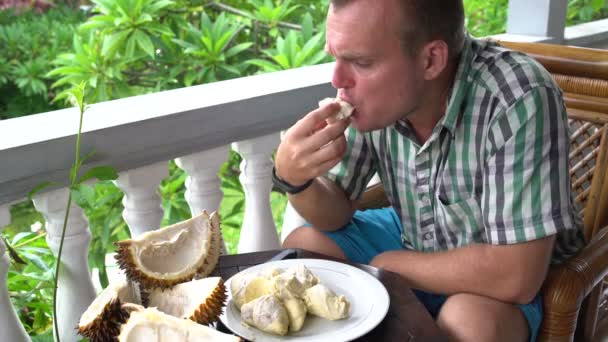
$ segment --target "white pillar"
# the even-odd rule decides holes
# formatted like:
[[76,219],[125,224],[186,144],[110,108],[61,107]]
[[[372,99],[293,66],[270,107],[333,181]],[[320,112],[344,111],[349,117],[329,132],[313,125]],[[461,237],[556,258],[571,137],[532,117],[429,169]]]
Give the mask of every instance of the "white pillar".
[[[7,287],[7,277],[10,261],[8,256],[5,252],[6,248],[1,238],[0,241],[0,318],[0,331],[2,336],[2,340],[20,342],[29,342],[30,339],[19,319],[11,303]],[[9,204],[0,206],[0,234],[10,220]]]
[[544,37],[549,37],[554,42],[559,43],[563,41],[565,27],[567,8],[567,0],[509,0],[508,8],[507,27],[507,33],[512,34],[535,36]]
[[[91,236],[83,210],[72,202],[70,209],[64,242],[58,282],[57,305],[57,317],[60,337],[62,341],[68,342],[81,340],[75,329],[81,316],[96,296],[96,292],[94,288],[88,268],[88,253]],[[46,221],[47,242],[56,257],[58,254],[69,192],[68,188],[63,188],[34,196],[34,204],[37,210],[41,212]]]
[[162,201],[158,192],[158,188],[162,180],[168,176],[168,162],[162,162],[151,165],[126,171],[120,173],[118,178],[114,183],[125,193],[122,202],[124,206],[123,217],[131,232],[132,237],[136,237],[145,232],[155,230],[160,228],[163,216]]
[[243,253],[263,250],[278,249],[280,245],[270,206],[270,193],[272,188],[271,173],[273,163],[271,157],[279,142],[279,132],[269,135],[235,143],[233,148],[244,157],[240,167],[241,171],[240,179],[245,192],[245,213],[238,248],[238,253]]
[[[223,193],[221,189],[221,180],[218,176],[218,172],[221,166],[229,157],[230,146],[228,145],[175,159],[176,164],[188,174],[185,185],[186,186],[185,199],[189,205],[192,216],[196,216],[205,210],[210,214],[214,211],[219,211],[220,204],[223,198]],[[227,254],[225,244],[222,240],[222,254]]]

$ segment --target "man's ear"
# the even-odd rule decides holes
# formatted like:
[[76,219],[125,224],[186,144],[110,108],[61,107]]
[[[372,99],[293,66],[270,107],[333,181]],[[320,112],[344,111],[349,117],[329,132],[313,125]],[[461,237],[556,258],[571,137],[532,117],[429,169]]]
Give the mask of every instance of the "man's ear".
[[441,40],[434,40],[425,44],[421,52],[422,61],[424,66],[424,76],[425,80],[434,80],[444,71],[448,64],[448,47],[445,41]]

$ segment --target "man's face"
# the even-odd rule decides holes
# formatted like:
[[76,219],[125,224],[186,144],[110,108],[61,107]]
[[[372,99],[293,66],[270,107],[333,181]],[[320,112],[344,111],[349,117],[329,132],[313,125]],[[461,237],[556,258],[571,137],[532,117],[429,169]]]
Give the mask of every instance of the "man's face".
[[332,83],[334,87],[339,89],[339,97],[354,105],[356,109],[351,120],[352,126],[361,131],[368,131],[388,126],[415,110],[421,101],[424,80],[421,65],[416,59],[404,51],[399,35],[399,22],[402,17],[401,8],[397,0],[357,0],[337,10],[331,6],[327,18],[326,49],[336,60]]

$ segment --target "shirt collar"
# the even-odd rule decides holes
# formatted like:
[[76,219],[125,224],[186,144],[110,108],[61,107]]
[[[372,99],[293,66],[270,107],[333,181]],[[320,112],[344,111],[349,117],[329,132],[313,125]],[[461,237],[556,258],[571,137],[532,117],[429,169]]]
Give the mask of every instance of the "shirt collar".
[[462,111],[462,105],[468,91],[471,82],[468,78],[471,65],[471,59],[473,54],[472,39],[468,34],[465,36],[465,40],[459,63],[450,94],[448,98],[446,113],[440,122],[440,124],[450,131],[451,134],[454,135],[455,128]]

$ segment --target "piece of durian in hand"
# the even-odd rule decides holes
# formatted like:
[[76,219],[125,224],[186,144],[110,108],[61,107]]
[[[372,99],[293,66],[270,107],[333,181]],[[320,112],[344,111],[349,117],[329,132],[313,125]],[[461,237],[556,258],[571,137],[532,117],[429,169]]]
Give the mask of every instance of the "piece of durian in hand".
[[286,309],[280,299],[273,295],[264,295],[245,304],[241,308],[241,317],[243,321],[252,326],[266,332],[283,336],[288,332],[289,324],[289,318]]
[[119,342],[202,342],[210,341],[217,342],[234,342],[243,340],[234,335],[226,334],[207,326],[202,325],[186,319],[179,318],[165,314],[153,308],[148,308],[144,310],[132,312],[130,317],[126,323],[122,325],[118,339]]
[[354,108],[351,104],[339,98],[337,95],[336,98],[326,98],[318,102],[319,107],[322,107],[334,102],[340,104],[340,110],[334,115],[328,119],[328,122],[334,122],[332,121],[342,120],[352,115]]
[[130,280],[138,282],[143,289],[162,288],[168,288],[180,283],[192,280],[196,276],[203,277],[212,272],[218,262],[221,246],[221,235],[218,215],[214,212],[210,216],[204,211],[200,215],[188,220],[155,231],[147,232],[136,238],[117,242],[117,250],[116,259],[118,264]]
[[283,301],[289,320],[289,332],[295,332],[300,331],[304,323],[307,313],[307,308],[305,303],[302,299],[296,298],[291,298],[285,299]]
[[167,290],[156,289],[148,293],[148,306],[154,307],[163,312],[170,315],[181,318],[189,319],[201,324],[209,324],[217,321],[222,312],[223,306],[227,297],[226,288],[221,277],[211,277],[192,281],[179,284]]
[[133,288],[129,286],[126,280],[121,280],[111,284],[99,294],[82,315],[78,324],[77,330],[80,335],[87,338],[92,342],[97,342],[114,341],[120,331],[121,324],[125,323],[129,316],[129,310],[125,309],[122,305],[126,303],[131,303],[142,304],[138,302],[138,294],[133,293]]
[[348,316],[350,308],[350,302],[342,295],[338,296],[331,290],[322,284],[318,284],[304,291],[304,300],[306,304],[308,312],[314,315],[331,320],[337,320],[346,318]]
[[257,273],[247,273],[236,277],[231,280],[230,289],[232,296],[233,302],[240,311],[243,305],[255,299],[273,292],[271,280]]

